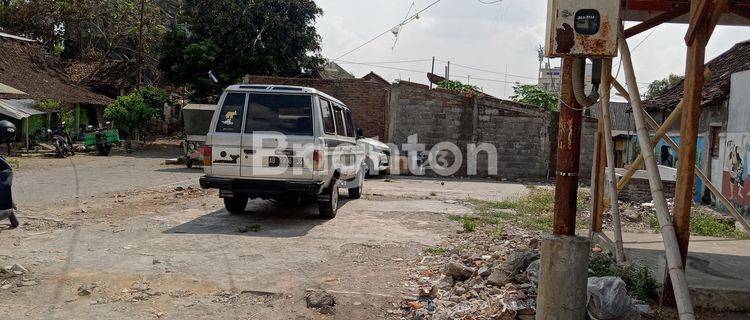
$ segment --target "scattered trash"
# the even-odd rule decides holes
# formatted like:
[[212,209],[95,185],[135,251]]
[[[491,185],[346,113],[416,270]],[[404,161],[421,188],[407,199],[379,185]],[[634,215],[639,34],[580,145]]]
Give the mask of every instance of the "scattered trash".
[[639,310],[635,305],[633,299],[627,293],[625,281],[617,277],[589,277],[587,288],[588,293],[587,304],[587,308],[590,318],[597,320],[607,320],[611,319],[624,320],[640,320],[640,314]]

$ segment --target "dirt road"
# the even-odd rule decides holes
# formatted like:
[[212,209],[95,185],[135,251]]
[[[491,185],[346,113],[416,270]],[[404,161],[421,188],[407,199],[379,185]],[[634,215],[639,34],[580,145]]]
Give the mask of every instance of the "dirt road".
[[108,193],[121,192],[180,182],[186,183],[200,176],[201,170],[190,170],[184,167],[163,165],[165,159],[178,157],[180,153],[176,148],[160,148],[151,150],[129,154],[115,151],[111,157],[100,157],[93,155],[81,154],[63,159],[51,158],[20,158],[20,168],[16,171],[14,181],[14,197],[19,206],[31,208],[42,208],[63,200],[68,200],[76,197],[87,198]]
[[[419,257],[424,247],[437,244],[446,236],[460,230],[457,223],[448,221],[448,215],[468,213],[470,209],[459,201],[471,195],[492,200],[524,193],[524,186],[491,182],[442,182],[438,180],[384,179],[367,181],[364,199],[343,202],[337,218],[329,221],[317,219],[315,204],[305,208],[285,208],[261,201],[251,202],[245,215],[229,216],[214,192],[207,193],[188,183],[142,191],[142,186],[156,186],[200,176],[198,172],[157,165],[157,158],[139,157],[124,160],[113,157],[101,163],[97,161],[78,164],[79,181],[94,183],[116,178],[82,174],[82,167],[116,171],[126,181],[117,186],[78,184],[82,200],[60,202],[20,216],[27,223],[18,230],[0,230],[0,267],[19,263],[29,272],[0,281],[0,311],[3,319],[187,319],[315,319],[322,318],[357,319],[399,318],[400,314],[389,314],[396,306],[413,261]],[[307,289],[325,289],[333,293],[337,302],[335,315],[323,315],[305,306],[304,297]],[[25,185],[24,193],[34,189],[42,195],[23,195],[21,201],[48,198],[63,199],[71,194],[60,192],[46,198],[43,193],[55,189],[50,186]],[[27,172],[19,175],[21,180],[45,176],[42,172]],[[142,167],[136,170],[123,163],[128,162]]]

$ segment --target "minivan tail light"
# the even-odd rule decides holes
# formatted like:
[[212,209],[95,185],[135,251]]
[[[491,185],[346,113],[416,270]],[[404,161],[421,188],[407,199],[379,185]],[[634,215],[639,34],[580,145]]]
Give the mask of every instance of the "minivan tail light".
[[324,169],[325,162],[324,160],[325,156],[324,151],[323,149],[315,149],[313,153],[313,170],[318,171],[323,171]]
[[199,149],[203,157],[203,166],[211,166],[212,164],[212,150],[211,146],[201,146]]

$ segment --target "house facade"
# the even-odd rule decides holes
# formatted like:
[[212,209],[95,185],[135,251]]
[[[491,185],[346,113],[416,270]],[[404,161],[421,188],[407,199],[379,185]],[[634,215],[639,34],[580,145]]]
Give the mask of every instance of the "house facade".
[[[748,156],[747,151],[750,140],[750,75],[750,40],[738,43],[705,65],[710,72],[703,89],[700,110],[699,133],[697,143],[696,165],[703,171],[715,186],[742,211],[750,214],[750,191],[746,183],[748,168],[746,163]],[[662,123],[677,106],[683,95],[683,82],[680,82],[661,95],[645,102],[646,111],[658,122]],[[657,160],[660,164],[675,168],[679,162],[678,152],[668,147],[664,141],[660,141],[655,148]],[[695,202],[717,203],[706,189],[704,182],[696,177],[695,194]],[[680,132],[680,124],[679,120],[667,134],[679,144]]]
[[29,140],[35,131],[46,129],[59,125],[59,119],[53,114],[38,111],[35,107],[39,102],[46,100],[53,100],[59,102],[61,106],[59,111],[70,111],[73,115],[73,132],[77,133],[81,126],[90,124],[97,125],[102,122],[103,110],[107,105],[111,104],[113,100],[105,96],[91,92],[87,88],[77,85],[65,74],[56,58],[45,50],[38,41],[3,33],[0,34],[0,83],[16,91],[6,90],[0,92],[0,118],[13,122],[20,130],[20,138],[28,148],[30,144]]

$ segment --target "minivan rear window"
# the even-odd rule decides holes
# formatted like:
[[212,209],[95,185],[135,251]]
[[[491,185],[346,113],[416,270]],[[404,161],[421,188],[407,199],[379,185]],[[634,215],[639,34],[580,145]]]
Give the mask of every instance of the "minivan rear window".
[[257,94],[250,94],[245,127],[245,133],[262,132],[277,132],[288,135],[312,135],[313,131],[311,111],[312,105],[310,95]]

